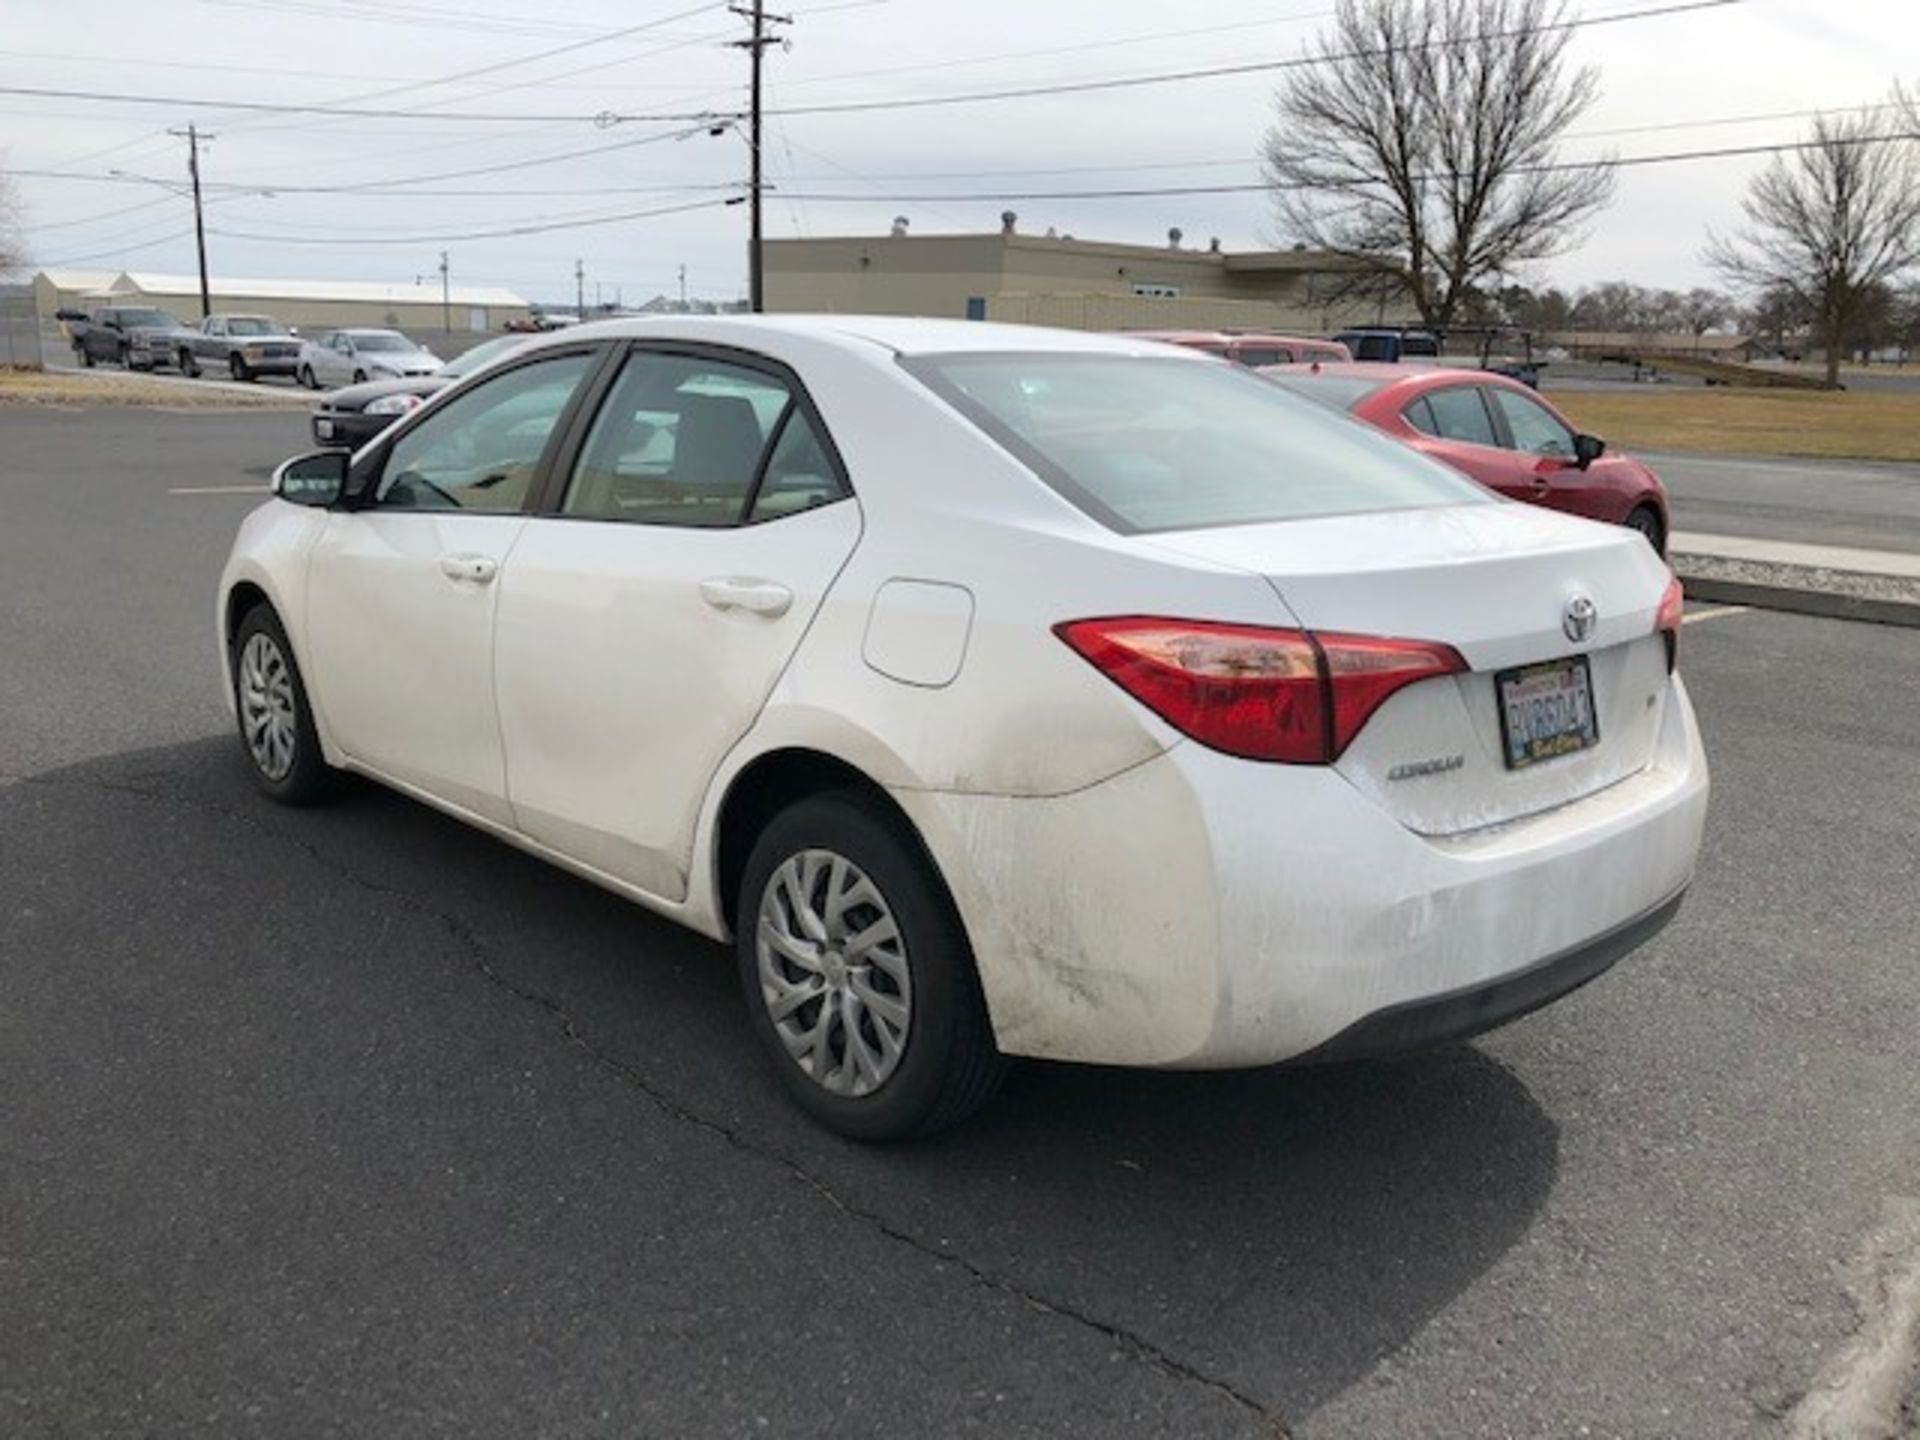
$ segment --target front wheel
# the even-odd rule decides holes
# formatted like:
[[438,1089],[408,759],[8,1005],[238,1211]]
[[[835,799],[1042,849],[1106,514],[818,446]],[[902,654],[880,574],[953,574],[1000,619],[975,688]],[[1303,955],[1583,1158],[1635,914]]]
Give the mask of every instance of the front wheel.
[[1666,539],[1663,524],[1657,511],[1651,505],[1641,505],[1636,507],[1625,517],[1624,524],[1642,535],[1657,553],[1664,556]]
[[365,370],[356,369],[353,373],[353,384],[362,384],[366,382],[367,376]]
[[317,390],[319,386],[311,366],[301,365],[296,375],[297,382],[303,387],[310,390]]
[[202,371],[190,349],[182,348],[178,353],[178,365],[182,375],[188,378],[200,378]]
[[95,355],[91,349],[82,346],[78,348],[78,354],[84,368],[95,368],[97,363]]
[[869,798],[846,792],[809,798],[775,817],[755,844],[743,877],[736,919],[737,962],[753,1024],[788,1094],[816,1120],[843,1135],[872,1142],[929,1134],[966,1118],[992,1095],[1006,1067],[994,1043],[964,927],[939,875],[906,823]]
[[233,642],[232,665],[236,715],[242,744],[256,782],[267,795],[285,805],[309,804],[324,794],[333,775],[322,754],[307,695],[283,627],[271,607],[260,603],[243,618]]
[[233,381],[245,383],[252,381],[252,373],[243,356],[236,353],[230,356],[229,366]]

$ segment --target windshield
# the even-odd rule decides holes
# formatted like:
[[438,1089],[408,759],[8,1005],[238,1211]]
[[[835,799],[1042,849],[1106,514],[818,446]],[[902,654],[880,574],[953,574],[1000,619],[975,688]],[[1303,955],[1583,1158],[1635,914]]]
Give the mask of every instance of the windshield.
[[1345,513],[1490,502],[1491,496],[1471,482],[1359,423],[1312,405],[1244,369],[1187,360],[1040,352],[922,356],[900,362],[1072,503],[1113,530],[1133,533],[1267,522]]
[[398,353],[411,352],[418,348],[414,343],[396,332],[384,331],[353,332],[352,339],[355,348],[360,351],[379,353]]
[[1384,386],[1384,381],[1344,375],[1330,375],[1291,365],[1262,370],[1263,377],[1295,393],[1333,409],[1343,411],[1348,410]]
[[237,336],[261,336],[285,333],[277,323],[269,317],[261,316],[234,316],[227,320],[227,334]]
[[441,374],[452,379],[462,378],[526,342],[526,337],[517,335],[498,337],[478,345],[447,362],[442,368]]

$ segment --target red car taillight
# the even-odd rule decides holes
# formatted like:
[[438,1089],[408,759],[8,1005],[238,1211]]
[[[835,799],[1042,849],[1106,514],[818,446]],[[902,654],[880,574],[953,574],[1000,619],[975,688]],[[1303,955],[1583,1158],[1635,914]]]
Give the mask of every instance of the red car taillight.
[[1453,647],[1434,643],[1201,621],[1124,617],[1065,622],[1055,632],[1096,668],[1184,734],[1215,749],[1244,758],[1293,763],[1329,763],[1336,760],[1378,707],[1397,690],[1419,680],[1468,669]]
[[1684,594],[1681,580],[1674,575],[1662,597],[1656,613],[1656,629],[1665,641],[1669,674],[1674,671],[1677,661],[1677,645],[1684,612]]

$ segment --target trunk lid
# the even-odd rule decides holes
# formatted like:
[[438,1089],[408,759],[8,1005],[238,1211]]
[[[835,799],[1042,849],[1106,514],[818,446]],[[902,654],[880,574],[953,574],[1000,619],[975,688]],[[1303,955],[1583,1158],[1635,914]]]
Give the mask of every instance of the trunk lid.
[[[1655,631],[1655,614],[1670,577],[1664,562],[1635,533],[1516,504],[1496,503],[1332,517],[1153,536],[1152,545],[1264,575],[1299,624],[1311,630],[1444,642],[1459,651],[1470,671],[1423,681],[1394,694],[1361,730],[1334,768],[1415,832],[1442,837],[1515,820],[1589,795],[1644,769],[1653,757],[1667,681],[1665,643]],[[1585,656],[1598,739],[1591,747],[1515,769],[1507,765],[1497,676],[1514,668]],[[1570,603],[1582,595],[1594,605],[1593,630],[1577,641],[1564,629]]]

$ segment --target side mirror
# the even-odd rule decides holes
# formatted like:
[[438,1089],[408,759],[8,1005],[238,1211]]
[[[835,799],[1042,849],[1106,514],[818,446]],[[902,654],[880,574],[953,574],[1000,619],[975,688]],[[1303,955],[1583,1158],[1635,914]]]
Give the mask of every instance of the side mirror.
[[315,508],[326,508],[337,503],[345,492],[351,458],[350,452],[342,449],[314,451],[288,460],[275,469],[270,486],[274,494],[292,503]]
[[1586,470],[1605,453],[1606,443],[1602,438],[1582,433],[1574,435],[1574,450],[1576,467],[1582,470]]

